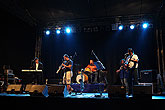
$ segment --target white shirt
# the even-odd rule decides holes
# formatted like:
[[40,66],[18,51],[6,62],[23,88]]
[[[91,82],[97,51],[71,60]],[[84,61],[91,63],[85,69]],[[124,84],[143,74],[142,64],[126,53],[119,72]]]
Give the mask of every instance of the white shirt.
[[39,63],[36,63],[36,70],[38,70]]
[[[137,55],[135,54],[134,53],[131,57],[130,54],[126,59],[125,64],[126,62],[126,65],[127,63],[129,68],[134,68],[132,67],[138,68],[138,62],[134,63],[136,62],[130,61],[130,57],[132,61],[133,60],[139,60]],[[129,63],[130,64],[128,64],[128,63]]]

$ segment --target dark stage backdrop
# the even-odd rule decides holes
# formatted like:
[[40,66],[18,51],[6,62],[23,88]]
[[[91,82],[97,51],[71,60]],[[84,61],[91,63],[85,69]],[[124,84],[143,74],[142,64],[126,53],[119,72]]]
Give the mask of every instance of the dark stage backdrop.
[[105,32],[81,33],[77,33],[66,35],[62,35],[56,36],[58,35],[43,36],[42,49],[42,58],[41,58],[44,65],[44,69],[45,71],[44,73],[46,77],[52,79],[50,78],[58,79],[60,76],[62,79],[62,75],[57,75],[56,72],[63,59],[63,55],[66,53],[71,56],[73,56],[76,51],[77,55],[74,59],[76,64],[80,64],[80,68],[84,68],[88,65],[90,57],[91,58],[92,57],[91,52],[93,49],[97,56],[104,65],[105,66],[107,71],[108,71],[107,77],[108,81],[110,84],[114,84],[119,82],[119,78],[118,73],[117,75],[115,71],[119,68],[119,65],[120,59],[124,58],[124,55],[129,47],[133,48],[135,52],[139,57],[140,61],[139,62],[139,72],[140,70],[149,69],[157,69],[156,45],[155,35],[154,29],[150,29],[146,30],[130,30]]
[[35,48],[36,36],[36,27],[32,26],[25,22],[20,19],[14,15],[8,12],[3,10],[0,8],[1,17],[0,18],[0,22],[1,26],[0,31],[1,35],[0,36],[0,73],[3,73],[3,65],[10,65],[11,69],[13,69],[14,74],[19,77],[22,74],[20,70],[24,68],[29,69],[31,62],[32,59],[34,59]]

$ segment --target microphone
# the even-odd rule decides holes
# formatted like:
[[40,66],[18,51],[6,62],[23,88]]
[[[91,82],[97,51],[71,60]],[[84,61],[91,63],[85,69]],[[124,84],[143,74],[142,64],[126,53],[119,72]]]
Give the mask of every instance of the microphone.
[[75,56],[77,56],[77,53],[75,51]]
[[91,54],[92,56],[93,51],[92,49]]

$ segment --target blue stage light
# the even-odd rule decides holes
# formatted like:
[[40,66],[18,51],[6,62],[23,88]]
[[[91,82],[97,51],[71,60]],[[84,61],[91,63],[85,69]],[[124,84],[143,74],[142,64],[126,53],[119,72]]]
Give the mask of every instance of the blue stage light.
[[45,34],[48,35],[50,35],[50,30],[46,30]]
[[58,28],[56,31],[56,34],[60,34],[61,32]]
[[70,32],[71,34],[71,29],[72,28],[68,27],[65,29],[65,32],[69,34]]
[[148,28],[149,24],[147,23],[143,23],[142,26],[144,29]]
[[120,30],[123,30],[123,25],[121,25],[117,28]]
[[133,30],[135,27],[135,25],[130,25],[130,29]]

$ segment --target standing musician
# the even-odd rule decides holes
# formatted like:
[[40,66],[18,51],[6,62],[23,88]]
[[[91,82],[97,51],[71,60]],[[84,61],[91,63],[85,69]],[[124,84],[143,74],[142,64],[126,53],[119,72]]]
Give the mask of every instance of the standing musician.
[[63,80],[63,84],[66,84],[67,85],[67,89],[69,92],[70,94],[73,90],[74,89],[70,86],[71,82],[71,78],[73,75],[72,69],[73,63],[73,62],[66,53],[65,55],[64,53],[63,59],[64,57],[64,60],[60,67],[59,68],[56,73],[60,72],[58,71],[62,69],[63,70],[64,70]]
[[39,60],[39,58],[35,57],[35,58],[32,62],[32,64],[31,69],[38,70],[42,70],[43,69],[43,65]]
[[[128,84],[127,80],[128,76],[128,72],[126,71],[125,64],[125,59],[121,59],[120,63],[120,67],[116,72],[120,74],[119,77],[120,75],[121,84],[122,84],[121,88],[123,89],[125,85],[126,87],[126,89],[128,89]],[[129,90],[125,90],[127,91]]]
[[[90,77],[90,83],[98,83],[97,82],[97,78],[98,74],[96,65],[95,65],[93,60],[90,60],[90,64],[87,64],[89,65],[85,68],[85,72],[89,72],[89,74],[88,74]],[[94,82],[93,81],[93,77],[92,79],[93,76],[94,74]]]
[[[39,57],[38,59],[36,56],[34,60],[32,60],[32,64],[30,68],[31,69],[38,71],[36,70],[42,70],[43,68],[43,64],[39,61]],[[41,72],[42,73],[35,72],[37,73],[33,74],[33,83],[40,84],[44,83],[43,82],[43,73]]]
[[128,48],[128,51],[129,55],[126,59],[125,63],[125,67],[127,67],[128,71],[128,91],[125,92],[128,93],[129,96],[133,95],[133,86],[134,84],[138,84],[138,64],[139,60],[137,55],[135,54],[134,53],[133,49],[132,48]]

